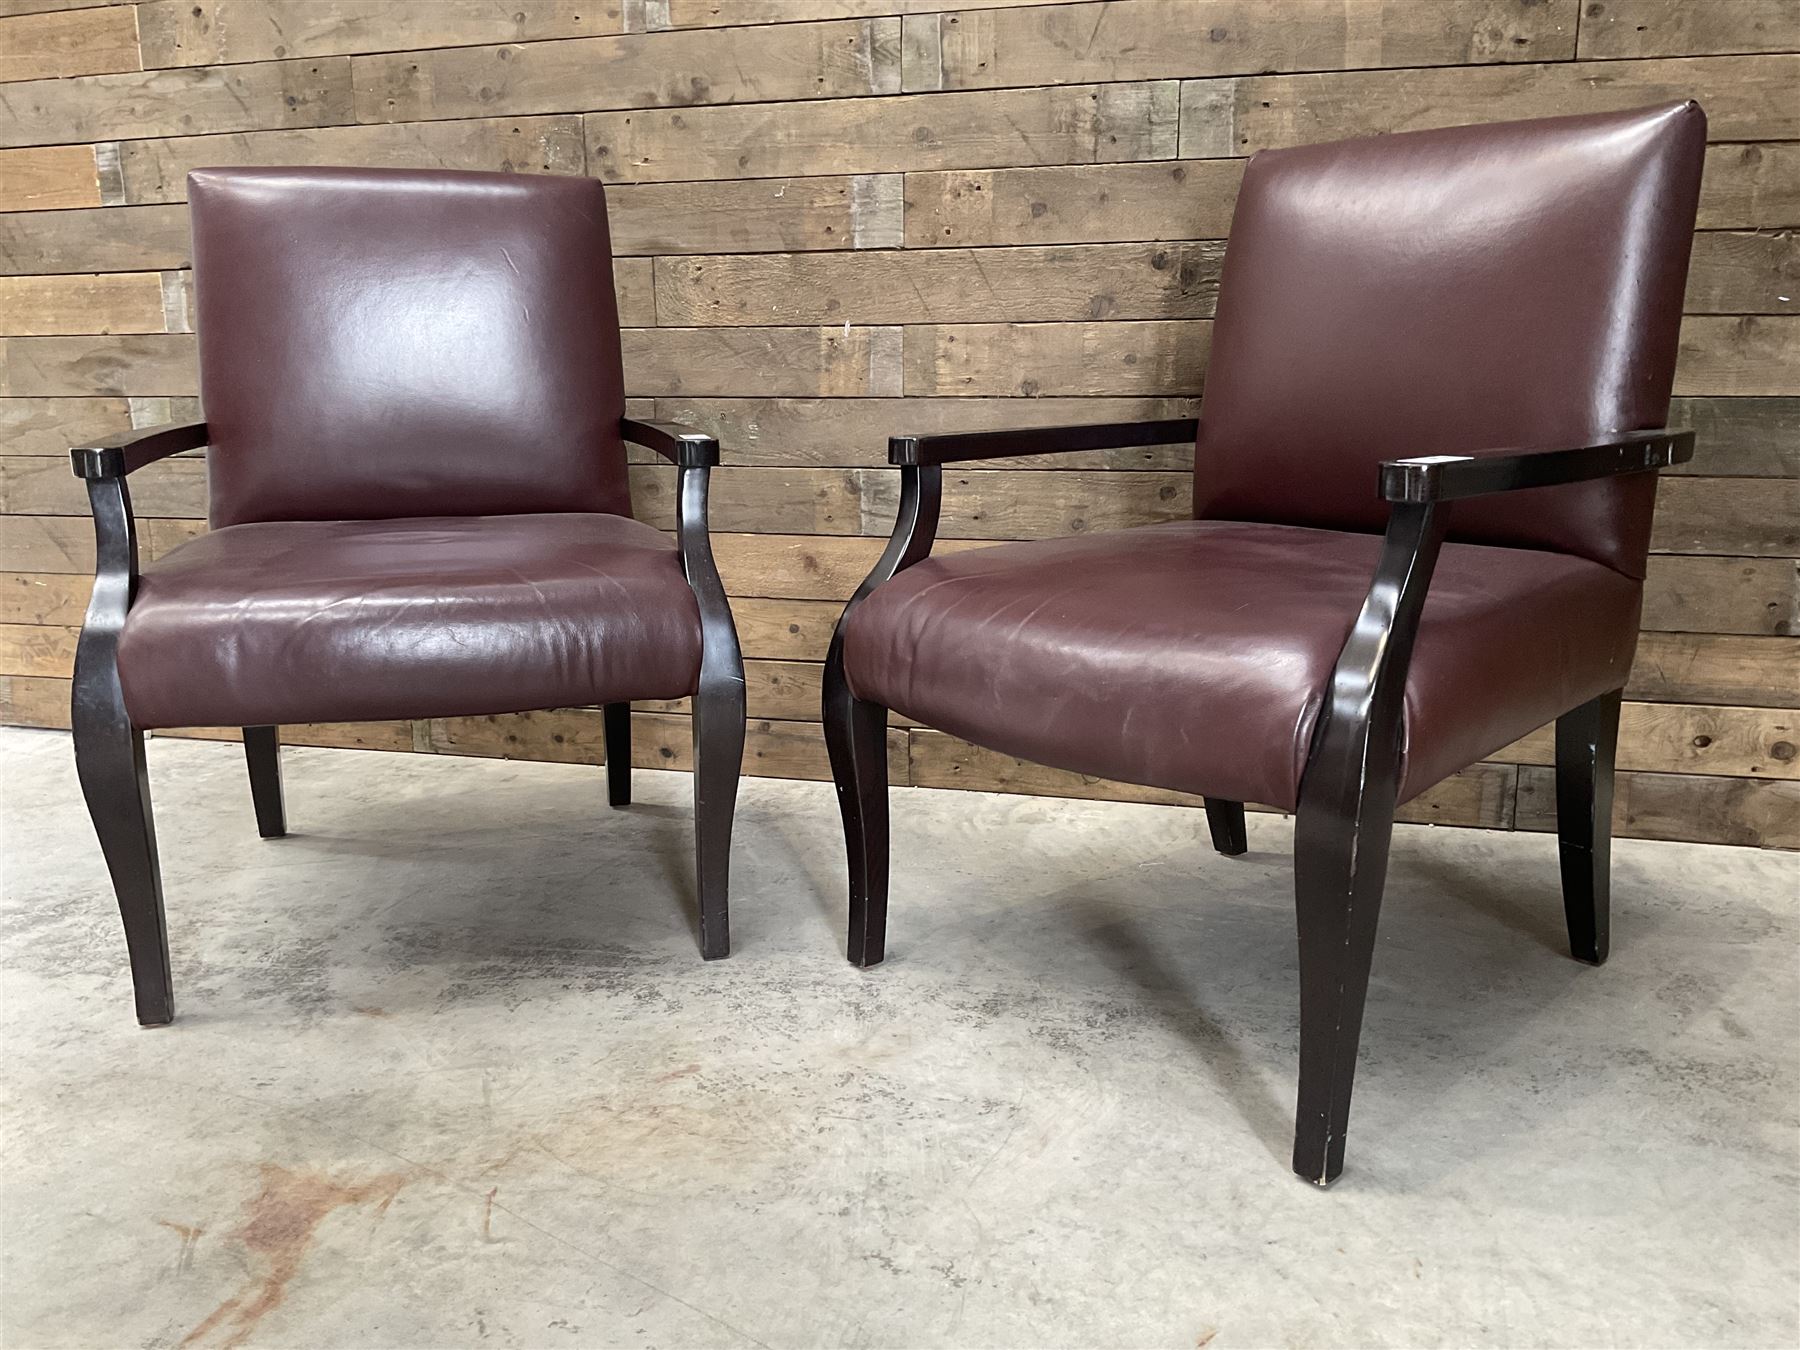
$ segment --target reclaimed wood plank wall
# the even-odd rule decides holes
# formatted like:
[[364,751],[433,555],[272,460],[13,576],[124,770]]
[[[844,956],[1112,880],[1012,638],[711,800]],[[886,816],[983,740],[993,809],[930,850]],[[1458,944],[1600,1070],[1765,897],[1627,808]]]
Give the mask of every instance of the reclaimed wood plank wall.
[[[727,446],[714,494],[718,553],[742,631],[750,685],[749,773],[826,777],[817,713],[820,662],[837,608],[875,557],[895,504],[883,443],[890,432],[1187,414],[1200,394],[1218,269],[1243,158],[1257,148],[1463,122],[1618,108],[1692,95],[1708,108],[1711,134],[1674,416],[1701,430],[1701,455],[1661,490],[1641,648],[1621,729],[1620,830],[1630,835],[1800,847],[1800,498],[1800,0],[714,0],[0,0],[0,722],[61,727],[93,546],[83,498],[64,458],[69,441],[196,413],[183,174],[194,165],[347,163],[591,174],[609,183],[629,389],[637,412],[698,423]],[[943,548],[1176,518],[1189,511],[1189,451],[1166,449],[972,468],[949,476]],[[285,730],[288,740],[383,749],[599,762],[599,713],[573,710],[512,717]],[[1539,830],[1551,827],[1551,738],[1532,735],[1412,804],[1412,819]],[[1171,801],[1172,797],[1024,765],[921,728],[890,731],[895,783]],[[204,464],[186,458],[133,479],[149,554],[204,528]],[[642,707],[636,717],[639,762],[679,768],[690,753],[684,708]],[[632,470],[639,514],[669,525],[671,478],[647,461]]]

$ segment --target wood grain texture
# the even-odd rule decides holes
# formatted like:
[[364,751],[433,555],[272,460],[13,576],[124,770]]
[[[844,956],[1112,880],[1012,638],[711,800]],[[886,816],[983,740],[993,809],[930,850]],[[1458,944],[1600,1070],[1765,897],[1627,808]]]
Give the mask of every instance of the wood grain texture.
[[137,7],[145,67],[191,66],[304,58],[468,44],[536,41],[624,31],[622,0],[435,0],[408,5],[391,0],[148,0]]
[[[687,422],[720,437],[725,459],[713,482],[714,541],[747,658],[751,772],[825,777],[817,709],[821,661],[842,603],[873,563],[897,506],[889,435],[1201,415],[1211,316],[1246,154],[1259,148],[1369,133],[1700,99],[1711,123],[1671,422],[1696,429],[1699,453],[1662,483],[1626,710],[1620,833],[1800,848],[1792,726],[1800,707],[1800,99],[1800,0],[758,0],[22,0],[0,0],[0,722],[66,726],[70,645],[91,589],[93,538],[82,486],[66,466],[70,442],[198,416],[184,175],[200,165],[334,164],[588,174],[606,181],[630,415]],[[970,464],[947,474],[939,552],[1183,518],[1189,510],[1192,443]],[[577,709],[517,717],[283,729],[291,743],[599,762],[599,712]],[[1548,734],[1538,731],[1409,805],[1407,819],[1541,830],[1549,820]],[[1172,797],[1017,763],[896,719],[888,740],[892,781],[1143,800]],[[205,529],[205,456],[196,451],[134,475],[143,557],[157,558]],[[683,768],[692,755],[684,700],[637,709],[637,762]],[[637,515],[667,529],[674,474],[649,452],[630,452]]]
[[0,83],[140,70],[137,11],[130,4],[62,11],[48,11],[0,19]]

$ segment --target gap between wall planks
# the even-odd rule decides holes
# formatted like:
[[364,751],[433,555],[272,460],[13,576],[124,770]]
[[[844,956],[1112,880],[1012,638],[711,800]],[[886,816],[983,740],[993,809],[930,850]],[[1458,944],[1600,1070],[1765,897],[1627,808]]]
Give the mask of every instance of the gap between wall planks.
[[[593,174],[608,183],[632,412],[699,423],[726,443],[714,496],[720,560],[743,635],[750,685],[749,773],[823,778],[816,708],[820,659],[839,605],[873,559],[895,506],[882,448],[889,433],[1192,414],[1242,156],[1256,149],[1347,135],[1699,97],[1712,125],[1673,418],[1701,431],[1700,455],[1661,490],[1641,643],[1621,731],[1620,833],[1800,848],[1800,291],[1800,2],[1780,0],[1290,0],[1130,0],[953,4],[919,0],[429,0],[152,0],[131,4],[0,0],[0,582],[0,722],[66,726],[68,669],[90,582],[92,531],[64,453],[71,440],[197,415],[183,174],[198,164],[343,162]],[[1184,516],[1191,446],[971,466],[947,477],[944,550]],[[581,709],[510,717],[287,730],[294,742],[599,762],[599,714]],[[895,783],[1165,801],[1179,797],[1030,766],[897,721],[888,738]],[[1549,737],[1537,732],[1410,804],[1407,818],[1530,830],[1550,826]],[[151,556],[204,528],[204,457],[190,455],[133,479]],[[638,762],[682,768],[689,752],[682,705],[638,709]],[[640,516],[668,525],[670,475],[638,456],[631,472]]]

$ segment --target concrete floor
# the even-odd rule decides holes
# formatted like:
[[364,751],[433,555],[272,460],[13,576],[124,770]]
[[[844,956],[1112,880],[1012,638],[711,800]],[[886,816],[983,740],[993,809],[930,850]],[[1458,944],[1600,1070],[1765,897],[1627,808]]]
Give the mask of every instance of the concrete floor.
[[236,746],[152,741],[179,1014],[168,1030],[135,1027],[116,917],[61,733],[0,731],[4,889],[0,1339],[7,1347],[204,1346],[1792,1346],[1800,1341],[1800,858],[1638,841],[1617,848],[1614,961],[1594,971],[1564,957],[1553,845],[1547,837],[1403,827],[1397,838],[1344,1179],[1323,1193],[1287,1172],[1297,1014],[1286,821],[1253,816],[1248,858],[1218,858],[1195,812],[912,790],[896,792],[893,957],[868,973],[841,959],[841,840],[828,786],[745,780],[740,809],[731,961],[701,964],[690,928],[686,776],[638,773],[638,807],[611,813],[597,769],[326,750],[285,752],[292,838],[258,841]]

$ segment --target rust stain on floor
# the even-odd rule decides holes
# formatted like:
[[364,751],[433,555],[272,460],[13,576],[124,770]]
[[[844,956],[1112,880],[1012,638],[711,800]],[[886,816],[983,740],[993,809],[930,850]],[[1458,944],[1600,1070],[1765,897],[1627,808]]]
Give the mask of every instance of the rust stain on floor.
[[382,1174],[356,1184],[344,1184],[319,1173],[266,1164],[261,1167],[262,1189],[249,1205],[247,1221],[231,1235],[241,1242],[262,1270],[237,1294],[227,1299],[181,1341],[182,1346],[206,1343],[222,1347],[241,1346],[260,1321],[281,1304],[322,1221],[336,1209],[354,1205],[373,1205],[376,1216],[384,1213],[408,1178],[399,1173]]

